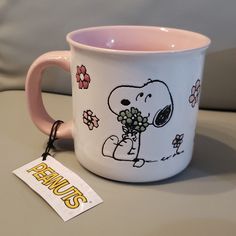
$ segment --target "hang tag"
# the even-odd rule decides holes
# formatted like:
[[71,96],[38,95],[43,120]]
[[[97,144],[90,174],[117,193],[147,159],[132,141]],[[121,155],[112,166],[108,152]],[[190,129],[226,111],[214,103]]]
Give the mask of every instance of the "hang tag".
[[14,174],[22,180],[45,200],[46,200],[51,207],[55,210],[64,221],[66,221],[103,202],[103,201],[91,187],[83,180],[76,174],[64,166],[59,162],[52,157],[47,155],[47,158],[44,162],[41,157],[13,171]]

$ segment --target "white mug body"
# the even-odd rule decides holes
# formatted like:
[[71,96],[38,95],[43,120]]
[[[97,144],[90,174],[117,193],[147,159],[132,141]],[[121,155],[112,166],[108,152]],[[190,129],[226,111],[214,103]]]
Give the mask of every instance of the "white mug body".
[[191,161],[193,150],[196,124],[205,54],[207,46],[191,50],[163,51],[147,51],[141,52],[121,50],[107,50],[82,47],[75,43],[71,43],[71,67],[73,114],[73,136],[76,156],[81,164],[86,168],[96,174],[114,180],[129,182],[144,182],[161,180],[175,175],[185,169]]

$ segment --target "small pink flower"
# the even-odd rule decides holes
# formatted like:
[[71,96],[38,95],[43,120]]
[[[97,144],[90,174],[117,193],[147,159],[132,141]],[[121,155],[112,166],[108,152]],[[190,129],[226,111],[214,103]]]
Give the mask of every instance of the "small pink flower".
[[77,79],[79,89],[88,89],[90,81],[91,81],[90,76],[87,72],[87,70],[85,66],[83,65],[79,66],[77,66],[76,81]]
[[191,91],[191,95],[189,97],[189,103],[190,103],[192,107],[196,107],[195,106],[199,101],[200,91],[201,87],[200,80],[198,79],[195,84],[194,86],[193,84]]
[[86,110],[88,111],[84,111],[83,114],[83,123],[87,125],[89,129],[89,130],[93,130],[94,127],[97,128],[99,127],[99,122],[98,124],[99,119],[95,116],[97,115],[93,115],[93,112],[90,110]]

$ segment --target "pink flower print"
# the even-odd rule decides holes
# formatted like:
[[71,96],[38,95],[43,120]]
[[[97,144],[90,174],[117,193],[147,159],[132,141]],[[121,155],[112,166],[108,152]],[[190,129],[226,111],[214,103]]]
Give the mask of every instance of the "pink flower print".
[[200,80],[198,79],[195,84],[194,86],[193,84],[191,91],[191,95],[189,97],[189,102],[194,109],[195,105],[199,102],[199,100],[201,85]]
[[79,66],[77,66],[76,81],[77,79],[79,89],[88,89],[90,81],[91,81],[90,76],[87,72],[87,70],[85,66],[83,65]]
[[93,115],[93,112],[90,110],[86,110],[88,111],[84,111],[83,114],[83,123],[87,125],[89,129],[89,130],[93,130],[94,127],[97,128],[99,127],[99,122],[98,124],[99,119],[95,116],[97,115]]

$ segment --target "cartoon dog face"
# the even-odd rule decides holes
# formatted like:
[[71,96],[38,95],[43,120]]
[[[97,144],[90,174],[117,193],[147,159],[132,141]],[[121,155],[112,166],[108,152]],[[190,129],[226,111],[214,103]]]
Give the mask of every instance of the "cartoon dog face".
[[148,122],[158,128],[163,126],[167,124],[171,117],[173,113],[174,106],[172,96],[167,85],[163,81],[157,80],[151,80],[142,86],[123,85],[119,86],[112,90],[109,96],[108,101],[109,108],[114,114],[118,115],[120,111],[134,107],[139,109],[144,117],[148,117]]

